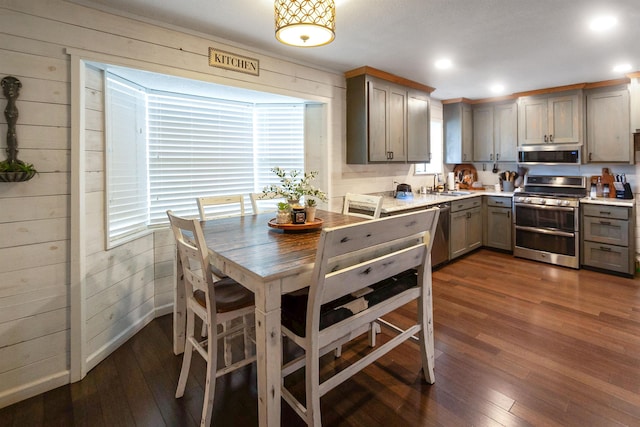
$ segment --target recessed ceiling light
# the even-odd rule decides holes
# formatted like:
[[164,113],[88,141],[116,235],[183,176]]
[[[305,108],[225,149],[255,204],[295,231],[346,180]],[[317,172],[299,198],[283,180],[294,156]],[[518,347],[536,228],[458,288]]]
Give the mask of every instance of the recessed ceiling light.
[[495,94],[499,94],[504,93],[505,89],[505,87],[501,84],[495,84],[489,89]]
[[613,69],[614,72],[620,73],[627,72],[632,70],[632,65],[627,63],[623,64],[620,64],[616,65]]
[[589,26],[591,30],[598,32],[603,32],[609,30],[618,24],[617,18],[608,14],[607,16],[600,16],[595,18],[590,22]]
[[452,64],[451,60],[450,60],[446,58],[442,58],[444,59],[437,60],[435,63],[436,68],[441,69],[447,69],[451,68],[453,64]]

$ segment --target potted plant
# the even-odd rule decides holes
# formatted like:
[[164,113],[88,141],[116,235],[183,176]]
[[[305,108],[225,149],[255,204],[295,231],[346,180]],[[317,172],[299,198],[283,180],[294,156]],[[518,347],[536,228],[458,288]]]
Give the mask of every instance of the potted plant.
[[317,207],[317,203],[315,199],[307,197],[305,197],[306,211],[306,218],[307,222],[314,222],[315,220],[316,211]]
[[276,217],[276,224],[286,224],[291,223],[291,207],[289,203],[283,202],[278,202],[278,211]]
[[281,197],[285,198],[291,206],[300,205],[300,198],[304,196],[310,196],[326,202],[327,198],[326,194],[322,191],[314,187],[311,183],[318,175],[318,171],[304,172],[295,169],[288,172],[284,169],[279,167],[275,167],[270,170],[275,173],[280,180],[280,185],[271,184],[263,188],[263,198]]

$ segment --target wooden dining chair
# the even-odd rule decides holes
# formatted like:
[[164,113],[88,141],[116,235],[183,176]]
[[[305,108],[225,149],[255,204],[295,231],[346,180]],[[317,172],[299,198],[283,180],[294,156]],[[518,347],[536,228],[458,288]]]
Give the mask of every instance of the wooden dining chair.
[[[240,215],[244,215],[245,211],[244,204],[244,195],[240,194],[235,194],[231,195],[215,196],[202,197],[196,198],[201,221],[204,220],[229,216]],[[210,208],[215,207],[215,209]]]
[[380,218],[383,200],[383,196],[379,196],[362,194],[345,193],[343,208],[342,214],[372,219]]
[[[423,374],[428,383],[435,383],[432,302],[432,284],[430,254],[439,214],[438,208],[432,209],[322,230],[310,286],[295,293],[282,296],[282,329],[286,336],[304,350],[304,355],[283,365],[282,372],[282,397],[309,426],[321,426],[320,398],[325,394],[391,350],[417,334],[420,346]],[[414,300],[418,303],[417,320],[405,330],[382,320],[396,336],[385,343],[367,352],[363,357],[320,383],[320,356],[366,332],[373,321]],[[305,405],[287,389],[285,377],[305,366]]]
[[[244,196],[241,194],[235,194],[231,195],[215,196],[200,197],[196,199],[201,221],[205,220],[245,214],[244,203]],[[225,341],[225,363],[229,365],[231,358],[231,347],[228,337]],[[227,277],[224,273],[212,266],[211,268],[214,276],[214,280],[220,280]],[[204,324],[200,335],[206,336],[207,332]],[[224,324],[222,328],[226,329],[232,326],[229,324]],[[243,321],[248,322],[249,318]]]
[[[186,304],[186,340],[181,370],[176,391],[176,398],[182,397],[184,393],[194,348],[207,362],[206,382],[204,389],[204,400],[201,421],[201,426],[209,426],[211,422],[216,378],[251,363],[256,360],[256,356],[247,354],[246,349],[247,342],[245,338],[245,353],[243,359],[225,366],[221,369],[217,369],[218,339],[243,333],[246,338],[250,335],[250,326],[243,322],[233,328],[229,328],[218,334],[218,325],[223,325],[235,319],[243,319],[255,310],[253,293],[230,278],[215,281],[211,271],[205,239],[200,223],[197,219],[186,219],[174,215],[171,211],[167,211],[182,266],[181,274],[184,280]],[[207,329],[207,337],[200,341],[195,336],[195,316],[199,317]]]
[[[380,218],[383,201],[383,196],[379,196],[363,194],[346,193],[343,206],[343,214],[353,216],[370,219],[376,219]],[[382,331],[378,323],[373,323],[369,332],[370,347],[375,347],[376,341],[376,335]],[[341,348],[337,347],[335,354],[336,357],[340,357],[341,352]]]
[[252,206],[252,210],[254,214],[257,214],[267,212],[277,212],[277,202],[286,202],[286,198],[260,193],[250,193],[250,198]]

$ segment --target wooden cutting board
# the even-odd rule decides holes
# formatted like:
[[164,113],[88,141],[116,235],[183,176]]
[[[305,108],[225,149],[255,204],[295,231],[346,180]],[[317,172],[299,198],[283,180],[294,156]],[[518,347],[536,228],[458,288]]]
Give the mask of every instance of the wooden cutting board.
[[609,198],[616,198],[616,193],[614,185],[615,177],[610,173],[608,168],[602,168],[602,175],[598,176],[591,176],[589,183],[596,184],[599,177],[603,185],[608,183],[609,189]]
[[[477,171],[472,164],[457,164],[453,170],[456,181],[459,182],[460,189],[470,189],[474,190],[472,184],[478,180],[477,175]],[[479,188],[480,191],[484,188]]]

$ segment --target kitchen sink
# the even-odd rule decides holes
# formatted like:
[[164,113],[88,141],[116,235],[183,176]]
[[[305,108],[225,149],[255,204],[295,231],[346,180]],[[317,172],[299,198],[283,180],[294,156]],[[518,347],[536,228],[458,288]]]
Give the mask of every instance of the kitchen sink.
[[439,193],[446,196],[460,196],[473,194],[469,191],[445,191],[447,192]]

